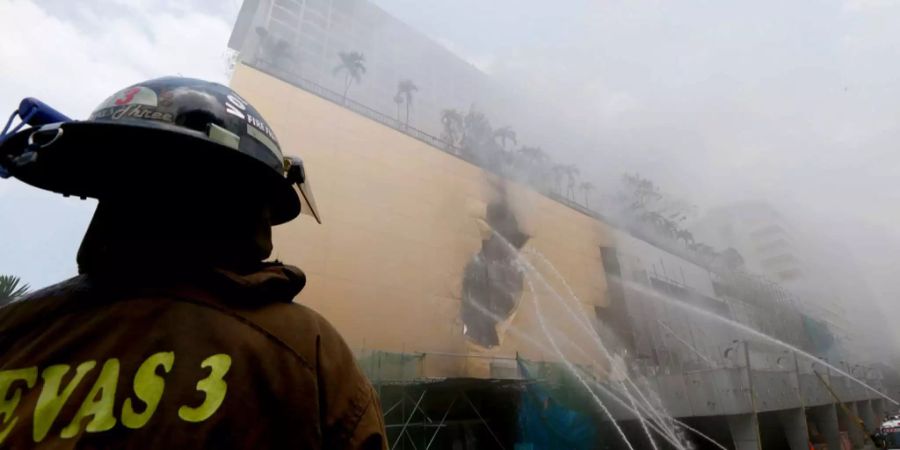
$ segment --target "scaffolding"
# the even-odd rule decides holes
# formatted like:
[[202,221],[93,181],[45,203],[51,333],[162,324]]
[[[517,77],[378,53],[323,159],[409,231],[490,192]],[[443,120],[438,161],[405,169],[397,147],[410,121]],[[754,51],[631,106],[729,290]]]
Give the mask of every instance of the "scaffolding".
[[[507,449],[515,437],[515,413],[521,382],[516,371],[504,370],[514,358],[441,352],[390,352],[375,350],[363,350],[357,353],[358,363],[375,387],[380,397],[388,436],[389,448],[407,450],[458,448],[466,449],[483,448]],[[484,367],[485,379],[467,376],[480,366]]]
[[[524,440],[527,448],[557,448],[545,446],[530,447],[531,441],[558,441],[571,437],[554,429],[554,424],[566,423],[566,429],[574,420],[591,424],[596,423],[582,394],[559,363],[525,361],[511,357],[441,352],[391,352],[368,350],[356,353],[360,366],[372,382],[380,396],[387,431],[389,448],[405,450],[436,449],[512,449]],[[481,378],[467,375],[480,372],[487,376]],[[585,433],[593,437],[595,429]]]

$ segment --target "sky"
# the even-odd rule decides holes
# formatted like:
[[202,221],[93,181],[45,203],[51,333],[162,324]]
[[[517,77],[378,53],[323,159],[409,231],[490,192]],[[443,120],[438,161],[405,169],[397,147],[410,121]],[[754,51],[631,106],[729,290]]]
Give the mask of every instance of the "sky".
[[[562,2],[527,0],[375,0],[376,4],[447,47],[504,84],[554,114],[567,128],[547,132],[577,136],[570,145],[541,144],[559,160],[577,163],[587,177],[604,187],[622,171],[638,171],[656,180],[665,191],[690,200],[702,209],[739,200],[764,199],[778,206],[807,234],[849,256],[886,306],[900,296],[900,236],[896,224],[900,222],[900,152],[896,151],[900,128],[900,0],[853,0],[721,2],[706,0],[569,0]],[[225,45],[241,0],[95,0],[87,3],[62,0],[3,0],[0,9],[0,111],[11,111],[23,96],[37,96],[73,117],[83,118],[110,93],[139,80],[173,74],[226,81]],[[74,255],[95,203],[58,197],[5,179],[0,184],[0,273],[16,274],[37,287],[75,274]]]
[[[226,43],[240,4],[239,0],[199,0],[190,2],[163,0],[103,0],[87,2],[73,2],[66,0],[2,0],[0,4],[0,108],[5,121],[24,96],[37,97],[73,118],[86,118],[93,108],[114,92],[138,81],[161,76],[178,74],[226,82]],[[0,180],[0,273],[17,275],[34,287],[46,286],[76,274],[75,254],[94,209],[96,201],[66,198],[27,186],[15,180]]]

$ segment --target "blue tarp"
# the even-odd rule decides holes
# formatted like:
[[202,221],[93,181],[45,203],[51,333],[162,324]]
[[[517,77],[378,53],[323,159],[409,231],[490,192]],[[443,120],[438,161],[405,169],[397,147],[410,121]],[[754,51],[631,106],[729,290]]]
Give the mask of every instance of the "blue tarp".
[[518,416],[519,437],[516,449],[543,450],[569,449],[578,450],[590,450],[596,448],[597,428],[591,415],[568,408],[561,403],[544,384],[533,377],[520,359],[518,362],[521,372],[525,378],[534,382],[526,384],[521,397]]

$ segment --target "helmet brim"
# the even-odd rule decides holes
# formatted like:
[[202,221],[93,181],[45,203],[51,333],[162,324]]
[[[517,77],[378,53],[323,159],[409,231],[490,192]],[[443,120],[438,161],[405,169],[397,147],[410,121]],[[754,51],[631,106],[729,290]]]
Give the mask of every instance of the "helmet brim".
[[[62,131],[54,142],[37,150],[37,159],[30,163],[8,168],[13,176],[33,186],[66,195],[101,199],[131,192],[147,192],[164,183],[170,185],[174,182],[190,184],[219,183],[230,188],[239,187],[244,183],[255,192],[260,192],[260,201],[269,204],[273,226],[294,219],[300,213],[301,203],[296,191],[284,176],[250,156],[210,140],[200,132],[186,132],[183,128],[150,121],[145,125],[91,121],[63,123],[60,127]],[[3,142],[0,154],[7,153],[18,154],[27,146],[28,138],[34,129],[21,131]]]

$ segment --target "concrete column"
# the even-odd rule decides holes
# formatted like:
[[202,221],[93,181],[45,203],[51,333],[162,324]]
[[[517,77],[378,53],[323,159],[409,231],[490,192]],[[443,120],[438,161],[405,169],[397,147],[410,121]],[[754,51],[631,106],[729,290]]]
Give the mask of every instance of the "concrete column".
[[879,424],[883,421],[885,414],[885,401],[880,398],[878,399],[872,399],[871,402],[872,408],[876,418],[876,420]]
[[858,414],[853,403],[845,403],[842,408],[841,405],[836,405],[836,411],[838,416],[839,428],[847,431],[850,442],[854,449],[858,449],[863,447],[865,443],[865,437],[855,420],[854,416],[858,416]]
[[877,420],[870,400],[857,402],[857,409],[859,412],[859,416],[863,421],[868,432],[871,433],[881,424]]
[[841,449],[841,442],[838,418],[835,404],[829,404],[810,408],[809,407],[808,412],[812,418],[816,427],[819,432],[825,439],[829,449]]
[[761,447],[758,418],[755,413],[746,413],[748,414],[731,415],[727,416],[729,428],[735,445],[735,450],[762,450]]
[[807,425],[807,420],[804,408],[796,408],[777,412],[779,421],[784,431],[791,450],[808,450],[809,438],[809,433]]

